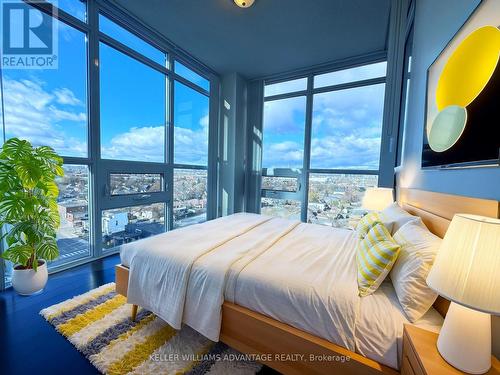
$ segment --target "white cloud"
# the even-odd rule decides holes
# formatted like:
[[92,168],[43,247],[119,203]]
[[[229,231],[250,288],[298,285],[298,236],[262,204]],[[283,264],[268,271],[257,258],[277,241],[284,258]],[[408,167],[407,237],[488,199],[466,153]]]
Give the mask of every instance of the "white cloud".
[[174,148],[175,162],[182,164],[207,164],[208,142],[208,128],[204,128],[200,130],[196,131],[187,128],[175,127],[174,132]]
[[379,161],[384,95],[383,85],[371,86],[316,95],[314,103],[313,130],[311,145],[311,166],[317,168],[377,169]]
[[341,138],[334,137],[318,138],[311,139],[311,168],[360,169],[378,169],[380,146],[380,140],[377,138],[361,138],[352,136]]
[[[84,104],[72,91],[66,88],[60,88],[50,91],[45,88],[44,82],[33,79],[16,80],[4,76],[5,123],[8,137],[17,137],[29,140],[33,145],[47,145],[53,147],[59,154],[67,156],[87,156],[87,144],[85,140],[87,129],[87,116],[85,112],[70,107],[80,107]],[[102,145],[102,158],[149,161],[163,161],[164,153],[164,126],[159,125],[133,127],[129,130],[113,137],[109,143]],[[208,135],[209,119],[208,114],[200,119],[199,123],[200,127],[196,131],[187,128],[175,127],[174,136],[176,162],[190,164],[206,164],[208,151]]]
[[[52,146],[60,155],[79,156],[86,156],[87,148],[85,140],[87,123],[87,116],[85,112],[65,109],[59,106],[58,93],[65,93],[68,98],[77,98],[69,89],[57,89],[52,92],[46,90],[42,81],[23,79],[17,80],[9,78],[6,74],[4,78],[4,112],[7,136],[28,139],[34,146],[43,145]],[[79,133],[80,137],[75,136],[73,132]]]
[[[316,168],[341,168],[378,169],[384,97],[384,84],[314,95],[313,107],[311,154],[311,167]],[[304,125],[303,114],[305,110],[305,103],[300,97],[293,100],[285,100],[274,102],[265,102],[264,116],[265,120],[264,135],[263,165],[268,166],[293,167],[301,166],[304,134]]]
[[76,106],[77,105],[81,105],[83,104],[81,100],[76,97],[72,91],[67,88],[60,88],[62,89],[58,89],[54,90],[54,95],[56,96],[56,100],[59,104]]
[[286,133],[295,132],[303,132],[305,124],[305,108],[306,102],[305,97],[296,97],[298,98],[293,98],[276,101],[265,102],[264,107],[264,132],[282,132]]
[[209,123],[209,115],[207,114],[200,119],[199,123],[204,129],[208,129]]
[[385,61],[380,63],[377,63],[333,72],[324,74],[319,76],[315,77],[315,86],[320,87],[343,83],[350,82],[358,81],[366,79],[381,77],[385,76],[386,72],[386,65]]
[[[162,162],[164,158],[164,126],[146,126],[142,127],[133,127],[128,131],[114,136],[108,144],[102,146],[102,157],[114,159],[149,161]],[[174,127],[174,146],[175,162],[181,164],[207,164],[208,142],[208,133],[209,117],[206,115],[200,119],[201,129],[194,131],[190,129],[178,127]]]
[[263,165],[267,167],[271,166],[276,167],[291,168],[302,167],[303,159],[303,146],[297,142],[289,141],[284,141],[284,142],[265,144],[265,151],[263,155]]
[[162,162],[164,159],[164,136],[165,131],[163,126],[148,126],[144,127],[136,127],[132,128],[127,132],[119,134],[112,138],[109,145],[102,145],[102,157],[112,159],[151,161]]

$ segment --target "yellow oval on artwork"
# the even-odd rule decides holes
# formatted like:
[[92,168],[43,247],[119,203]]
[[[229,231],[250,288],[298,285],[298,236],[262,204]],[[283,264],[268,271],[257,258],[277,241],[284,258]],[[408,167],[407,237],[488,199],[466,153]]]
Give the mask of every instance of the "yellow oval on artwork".
[[457,105],[463,107],[467,107],[481,92],[487,84],[494,72],[499,61],[500,49],[500,31],[497,27],[491,26],[485,26],[476,30],[467,36],[454,51],[444,67],[438,82],[436,90],[436,103],[439,111],[451,105]]

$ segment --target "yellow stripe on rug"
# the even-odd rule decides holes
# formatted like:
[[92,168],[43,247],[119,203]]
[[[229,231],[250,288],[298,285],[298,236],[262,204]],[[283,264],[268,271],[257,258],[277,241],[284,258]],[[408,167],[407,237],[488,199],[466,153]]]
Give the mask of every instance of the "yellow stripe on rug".
[[124,355],[130,351],[138,344],[146,341],[149,337],[153,335],[161,329],[166,326],[173,330],[173,329],[160,319],[153,315],[150,316],[142,320],[139,325],[126,332],[111,342],[108,346],[104,348],[97,354],[89,356],[89,360],[102,372],[107,373],[110,366],[115,362],[123,359]]
[[159,331],[148,337],[144,342],[138,344],[122,358],[113,363],[108,369],[107,374],[114,375],[120,375],[129,373],[136,367],[149,358],[149,355],[175,335],[176,331],[168,325],[164,325]]
[[[188,326],[183,326],[180,331],[176,331],[158,317],[143,309],[138,310],[137,321],[130,320],[131,305],[125,303],[125,298],[111,293],[115,287],[113,282],[43,310],[40,313],[85,356],[101,374],[153,375],[160,374],[179,374],[189,372],[200,373],[209,373],[213,369],[221,369],[232,375],[246,375],[256,373],[263,367],[259,364],[251,361],[241,361],[227,360],[220,357],[230,349],[225,344],[212,342]],[[57,315],[62,311],[66,312],[62,315]]]
[[[88,325],[83,329],[68,337],[68,340],[80,349],[86,345],[93,339],[109,328],[112,327],[126,319],[130,319],[131,309],[131,304],[124,304],[98,320]],[[131,329],[121,335],[122,338],[126,337],[127,333],[131,334],[152,320],[155,316],[149,316],[147,320],[144,319]]]
[[182,330],[180,331],[166,343],[151,353],[150,358],[134,369],[134,371],[130,374],[139,375],[174,374],[182,374],[196,365],[192,362],[198,357],[198,353],[203,352],[206,347],[215,345],[211,341],[198,333],[188,326],[183,326]]
[[70,336],[86,327],[88,325],[95,321],[100,319],[114,310],[120,306],[126,303],[126,297],[121,295],[117,295],[104,303],[99,305],[94,308],[89,310],[82,314],[78,315],[74,318],[56,327],[57,330],[62,334],[66,336]]
[[90,292],[73,298],[62,302],[44,309],[40,313],[46,320],[50,320],[60,315],[65,312],[69,311],[79,306],[87,303],[101,296],[111,292],[115,290],[115,283],[109,283],[95,289]]

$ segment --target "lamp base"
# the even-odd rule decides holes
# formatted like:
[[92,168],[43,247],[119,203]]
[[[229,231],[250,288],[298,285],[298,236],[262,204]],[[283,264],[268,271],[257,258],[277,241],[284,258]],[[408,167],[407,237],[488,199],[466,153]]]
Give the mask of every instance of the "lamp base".
[[452,302],[450,306],[438,338],[437,345],[438,350],[442,357],[451,365],[464,372],[472,374],[484,374],[491,368],[491,315],[474,310]]

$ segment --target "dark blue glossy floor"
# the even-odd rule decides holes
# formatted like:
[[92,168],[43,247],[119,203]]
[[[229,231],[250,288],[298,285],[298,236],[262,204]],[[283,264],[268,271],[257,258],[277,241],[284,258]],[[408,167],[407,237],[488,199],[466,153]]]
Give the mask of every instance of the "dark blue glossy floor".
[[24,297],[17,295],[11,288],[4,292],[0,292],[0,374],[69,374],[73,375],[82,374],[94,374],[98,373],[92,365],[73,346],[39,315],[39,310],[85,292],[104,284],[114,281],[114,266],[119,263],[119,255],[114,255],[78,267],[49,276],[49,280],[44,292],[36,296]]

